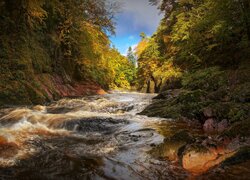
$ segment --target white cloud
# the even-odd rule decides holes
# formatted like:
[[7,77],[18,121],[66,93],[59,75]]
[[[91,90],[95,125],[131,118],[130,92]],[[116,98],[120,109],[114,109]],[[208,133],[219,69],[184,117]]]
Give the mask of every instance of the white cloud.
[[144,27],[151,31],[155,31],[156,27],[158,26],[159,22],[162,17],[156,7],[150,5],[148,0],[117,0],[120,1],[123,6],[122,7],[122,13],[127,14],[130,16],[131,16],[131,24],[127,25],[130,27],[128,28],[133,28],[135,29]]

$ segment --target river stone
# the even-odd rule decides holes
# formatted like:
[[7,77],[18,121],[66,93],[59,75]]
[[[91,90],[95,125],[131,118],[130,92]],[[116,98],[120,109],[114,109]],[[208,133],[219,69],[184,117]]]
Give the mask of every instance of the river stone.
[[37,105],[33,107],[32,110],[36,111],[45,112],[46,112],[46,107],[45,106]]
[[182,157],[182,164],[183,168],[190,172],[190,173],[198,175],[206,172],[210,169],[222,163],[229,158],[233,157],[235,155],[235,151],[233,150],[228,149],[226,146],[222,145],[217,145],[211,146],[211,143],[217,143],[212,141],[212,139],[207,139],[205,143],[198,143],[192,144],[188,147],[185,150]]
[[218,126],[218,125],[215,119],[211,118],[209,119],[207,119],[204,124],[203,127],[204,132],[209,133],[217,132]]
[[222,132],[228,128],[228,121],[225,119],[222,120],[222,121],[218,123],[218,132]]
[[232,157],[234,154],[234,152],[228,152],[228,153],[220,151],[220,153],[216,152],[216,150],[206,149],[201,149],[203,150],[197,149],[190,149],[190,150],[186,152],[183,156],[182,161],[183,168],[190,172],[194,174],[198,174],[198,175],[208,171],[209,169],[218,165],[224,161],[228,158]]

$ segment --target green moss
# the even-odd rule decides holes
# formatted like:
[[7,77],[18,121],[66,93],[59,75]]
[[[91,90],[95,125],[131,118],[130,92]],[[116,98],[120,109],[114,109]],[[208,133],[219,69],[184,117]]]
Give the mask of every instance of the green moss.
[[206,97],[206,92],[202,90],[198,89],[199,90],[191,91],[186,91],[186,92],[184,91],[177,96],[176,101],[178,103],[193,103],[198,102],[205,101]]
[[211,91],[219,89],[219,88],[228,84],[227,75],[228,74],[224,71],[221,71],[220,68],[216,67],[209,67],[211,68],[203,69],[199,70],[192,73],[187,73],[183,75],[182,80],[182,84],[184,88],[193,90],[198,89],[206,90],[207,91]]
[[175,97],[163,100],[157,101],[156,101],[142,112],[142,114],[145,114],[149,116],[156,116],[168,118],[175,118],[186,117],[192,119],[198,119],[201,117],[202,113],[202,109],[210,104],[211,102],[206,100],[206,92],[201,90],[198,90],[194,91],[182,91]]
[[231,93],[231,97],[234,101],[239,102],[245,103],[246,102],[250,102],[250,82],[247,82],[245,83],[237,85],[235,88],[234,87]]
[[248,118],[241,121],[235,123],[227,130],[223,133],[223,135],[234,138],[235,137],[239,136],[244,137],[250,137],[250,119],[248,116]]

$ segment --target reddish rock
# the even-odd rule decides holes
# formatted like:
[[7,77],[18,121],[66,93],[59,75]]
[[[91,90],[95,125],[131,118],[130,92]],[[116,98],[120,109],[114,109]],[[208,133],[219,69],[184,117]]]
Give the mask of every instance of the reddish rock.
[[225,119],[223,120],[219,123],[218,124],[218,132],[222,132],[228,128],[228,121]]
[[208,150],[204,152],[198,152],[194,150],[189,152],[185,153],[182,159],[182,162],[183,168],[192,173],[197,175],[205,173],[207,171],[211,168],[219,164],[224,161],[228,158],[233,156],[235,153],[236,152],[232,152],[225,149],[215,150]]
[[207,133],[210,133],[217,132],[218,126],[218,125],[215,119],[211,118],[209,119],[207,119],[204,124],[203,126],[203,130]]
[[72,80],[68,77],[64,80],[63,77],[56,75],[45,74],[43,75],[36,76],[36,80],[39,85],[40,85],[42,90],[44,90],[40,93],[44,95],[46,94],[47,99],[52,100],[65,97],[79,97],[87,95],[106,94],[106,93],[101,87],[101,86],[94,82],[90,81],[76,81]]

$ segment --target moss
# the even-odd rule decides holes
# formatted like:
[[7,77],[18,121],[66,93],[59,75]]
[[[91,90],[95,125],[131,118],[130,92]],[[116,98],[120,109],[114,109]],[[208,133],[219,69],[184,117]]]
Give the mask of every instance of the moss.
[[1,88],[0,94],[0,98],[2,102],[3,103],[7,105],[18,105],[31,104],[31,101],[29,100],[29,96],[27,93],[25,86],[21,83],[17,81],[13,81],[11,82],[3,88]]
[[193,142],[193,137],[189,134],[187,130],[180,130],[171,137],[164,140],[165,141],[170,141],[174,142],[179,141],[184,141],[185,143],[189,143]]
[[207,153],[209,151],[208,148],[203,145],[198,143],[193,143],[195,144],[191,144],[185,151],[185,153],[187,153],[193,151],[199,153]]
[[186,91],[185,93],[185,91],[179,94],[179,96],[177,96],[176,101],[178,103],[191,103],[205,101],[206,93],[205,91],[198,89],[199,90],[191,91]]
[[243,103],[250,102],[250,82],[245,82],[247,83],[240,84],[238,85],[234,88],[233,89],[231,92],[231,98],[236,102],[241,102]]
[[184,88],[192,90],[199,89],[201,89],[207,91],[213,91],[219,89],[219,88],[228,84],[227,76],[227,72],[220,70],[220,68],[218,67],[209,67],[211,68],[203,69],[199,70],[192,73],[187,73],[183,75],[182,80],[182,84]]
[[26,90],[28,94],[28,96],[30,100],[33,104],[42,104],[46,102],[46,97],[44,97],[44,95],[40,92],[39,91],[37,87],[33,87],[31,84],[27,83],[24,85],[26,86]]
[[223,86],[218,89],[219,90],[208,92],[207,98],[213,101],[225,101],[223,102],[230,101],[231,99],[230,94],[230,90],[227,86]]
[[227,136],[233,138],[238,136],[245,137],[250,137],[250,119],[248,116],[248,118],[243,120],[239,122],[234,123],[230,128],[223,133],[224,136]]
[[155,101],[155,102],[144,110],[141,114],[144,114],[150,116],[156,116],[168,118],[175,118],[186,117],[191,119],[195,118],[197,119],[201,117],[202,113],[202,109],[207,106],[210,102],[206,100],[206,92],[201,90],[197,90],[195,91],[181,91],[176,97],[168,99]]

